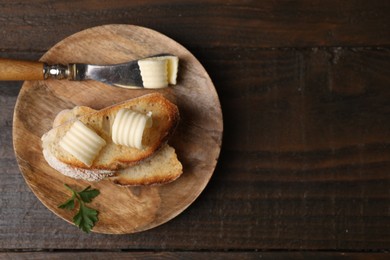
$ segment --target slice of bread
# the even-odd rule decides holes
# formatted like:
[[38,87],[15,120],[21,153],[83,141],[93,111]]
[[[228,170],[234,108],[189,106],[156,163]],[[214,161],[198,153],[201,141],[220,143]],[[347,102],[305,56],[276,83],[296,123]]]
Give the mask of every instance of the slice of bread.
[[[42,148],[51,152],[58,160],[70,166],[80,168],[91,170],[91,169],[116,171],[127,167],[149,157],[166,142],[174,131],[179,121],[179,112],[177,107],[158,93],[145,95],[98,111],[82,106],[72,109],[71,113],[105,140],[107,144],[102,150],[91,166],[89,167],[61,148],[59,144],[60,141],[72,125],[73,120],[68,120],[71,116],[66,110],[63,115],[54,120],[55,127],[42,136]],[[143,137],[143,143],[145,148],[141,150],[125,146],[114,144],[111,137],[111,129],[116,113],[123,108],[127,108],[142,113],[152,112],[153,124],[151,128],[146,128]]]
[[[169,182],[179,177],[182,172],[182,165],[178,160],[174,149],[166,144],[168,139],[175,129],[179,120],[179,113],[177,107],[166,99],[159,93],[145,95],[98,111],[88,107],[81,106],[61,111],[56,117],[53,123],[53,129],[42,136],[43,154],[46,160],[51,166],[65,175],[75,178],[91,181],[97,181],[112,176],[112,181],[121,185],[143,185]],[[128,108],[143,113],[152,112],[153,126],[145,131],[143,142],[146,147],[142,150],[114,144],[111,138],[111,129],[116,113],[122,108]],[[94,161],[91,167],[88,167],[60,147],[58,143],[69,129],[76,118],[97,132],[107,143]]]
[[43,150],[44,156],[49,165],[61,173],[69,177],[76,179],[81,179],[89,181],[99,181],[107,178],[116,184],[124,186],[149,185],[169,183],[177,179],[182,174],[183,170],[182,165],[178,159],[174,149],[170,145],[166,144],[152,156],[142,161],[137,164],[118,171],[92,170],[72,167],[60,161],[56,158],[47,150]]
[[115,175],[108,178],[116,184],[125,186],[130,185],[148,185],[168,183],[173,181],[177,179],[182,173],[182,165],[178,159],[174,148],[166,144],[158,151],[151,157],[145,160],[134,166],[124,169],[120,171]]

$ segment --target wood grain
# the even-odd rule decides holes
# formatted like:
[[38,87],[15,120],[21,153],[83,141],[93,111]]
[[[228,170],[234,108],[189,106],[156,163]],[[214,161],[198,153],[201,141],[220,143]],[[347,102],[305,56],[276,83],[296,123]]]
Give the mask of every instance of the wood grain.
[[188,48],[201,62],[211,77],[219,95],[224,115],[224,135],[221,155],[214,174],[204,191],[192,205],[180,215],[165,224],[145,232],[119,236],[96,234],[85,235],[53,214],[31,193],[18,169],[12,148],[12,114],[21,83],[0,82],[0,192],[0,249],[15,258],[22,253],[14,251],[40,251],[37,258],[50,257],[52,252],[70,254],[83,252],[92,253],[102,253],[103,257],[123,251],[133,257],[151,252],[172,258],[177,257],[217,258],[221,253],[223,257],[322,259],[350,258],[355,259],[386,259],[390,248],[390,195],[389,96],[390,68],[389,1],[311,1],[307,0],[297,1],[145,1],[141,3],[126,1],[75,1],[70,3],[39,1],[0,1],[1,40],[0,45],[1,56],[36,60],[56,43],[69,35],[92,26],[113,23],[139,24],[162,32]]
[[[99,220],[93,232],[117,234],[138,232],[152,228],[166,222],[180,213],[194,201],[205,187],[212,175],[219,155],[222,133],[222,117],[219,101],[212,83],[203,68],[187,50],[168,38],[154,31],[140,27],[125,25],[112,25],[88,29],[65,39],[48,51],[42,58],[44,62],[65,64],[74,62],[94,64],[116,64],[160,53],[172,53],[180,58],[180,82],[176,87],[159,90],[178,106],[181,116],[181,122],[174,137],[170,141],[175,148],[184,168],[182,177],[170,184],[158,186],[128,188],[117,186],[108,180],[95,183],[79,181],[63,176],[49,166],[43,158],[40,137],[52,127],[53,120],[59,111],[79,105],[100,109],[153,91],[154,90],[131,90],[112,87],[94,81],[76,82],[51,80],[43,81],[28,81],[24,83],[17,100],[13,125],[13,136],[15,153],[24,178],[37,197],[53,212],[71,223],[74,212],[69,212],[57,207],[69,197],[63,184],[75,186],[79,189],[91,185],[100,190],[101,195],[90,205],[100,211]],[[25,143],[31,143],[27,148]]]
[[[222,152],[215,173],[205,191],[185,212],[173,220],[155,229],[130,236],[82,235],[78,230],[55,217],[29,193],[18,173],[10,145],[12,112],[17,93],[11,83],[4,85],[2,97],[4,101],[2,136],[9,143],[4,148],[8,159],[2,162],[2,170],[8,174],[0,176],[4,191],[0,219],[8,219],[2,226],[2,245],[7,248],[55,248],[144,249],[153,248],[163,250],[223,250],[227,248],[241,250],[282,250],[286,248],[293,250],[385,250],[390,247],[389,240],[390,226],[388,209],[389,199],[389,179],[388,172],[390,159],[388,126],[389,74],[381,72],[390,67],[389,50],[381,48],[338,48],[316,49],[309,48],[293,50],[255,50],[209,49],[196,51],[212,76],[219,94],[224,114],[224,139]],[[332,91],[340,86],[346,89],[346,79],[341,75],[348,75],[353,85],[360,85],[355,94],[351,91],[344,93]],[[295,128],[302,125],[307,127],[301,136]],[[290,117],[301,123],[290,127],[288,122],[295,122]],[[226,57],[237,57],[241,59],[230,60]]]
[[309,0],[276,2],[271,0],[261,1],[223,1],[217,0],[193,1],[166,0],[162,1],[148,0],[140,2],[128,1],[113,1],[107,4],[102,1],[77,1],[70,3],[59,1],[39,0],[32,3],[28,0],[15,2],[3,0],[0,4],[0,19],[2,26],[0,33],[2,48],[9,50],[46,50],[60,40],[81,30],[104,24],[138,24],[154,29],[173,38],[188,48],[222,47],[257,48],[324,46],[377,46],[390,44],[388,34],[390,23],[388,12],[390,5],[388,1],[341,1],[336,0],[326,1],[315,1]]
[[363,254],[347,252],[52,252],[48,253],[44,252],[22,252],[14,253],[0,253],[0,258],[23,259],[48,259],[53,260],[60,259],[72,259],[87,260],[92,258],[95,259],[163,259],[180,259],[195,260],[207,258],[207,259],[224,260],[234,260],[238,259],[242,260],[251,259],[274,259],[279,260],[290,259],[294,260],[317,259],[331,259],[336,260],[340,259],[369,260],[385,260],[389,257],[388,253],[363,253]]

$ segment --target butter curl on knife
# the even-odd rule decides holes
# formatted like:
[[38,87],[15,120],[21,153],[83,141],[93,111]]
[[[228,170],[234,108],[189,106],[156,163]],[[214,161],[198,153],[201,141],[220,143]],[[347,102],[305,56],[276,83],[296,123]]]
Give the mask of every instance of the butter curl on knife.
[[0,80],[33,80],[56,79],[66,79],[75,81],[94,80],[102,82],[109,85],[125,88],[146,88],[150,89],[163,88],[169,85],[176,85],[177,74],[178,72],[179,60],[177,56],[170,54],[160,54],[149,57],[124,63],[109,65],[100,65],[77,63],[67,64],[69,65],[55,64],[51,65],[43,62],[24,61],[0,58]]

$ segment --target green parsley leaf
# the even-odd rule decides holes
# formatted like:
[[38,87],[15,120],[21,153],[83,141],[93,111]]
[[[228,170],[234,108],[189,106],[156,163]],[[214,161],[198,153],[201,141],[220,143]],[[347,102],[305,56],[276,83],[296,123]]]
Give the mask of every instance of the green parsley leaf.
[[74,198],[75,200],[75,196],[72,196],[71,198],[62,204],[58,206],[60,208],[69,210],[73,210],[75,205]]
[[78,212],[76,214],[73,218],[74,224],[82,230],[87,233],[89,233],[98,220],[98,211],[94,209],[88,207],[84,204],[91,202],[94,198],[100,194],[99,190],[95,189],[91,189],[91,186],[86,187],[86,188],[79,192],[76,191],[66,184],[65,183],[65,187],[72,192],[72,197],[65,202],[58,206],[60,208],[69,210],[73,210],[75,206],[75,201],[77,201],[79,206]]
[[80,192],[79,191],[79,195],[84,202],[88,203],[92,201],[93,199],[94,198],[100,194],[99,190],[95,189],[90,190],[90,186],[87,187],[87,188]]
[[98,211],[95,210],[84,205],[84,203],[80,203],[80,208],[78,212],[74,217],[73,220],[76,225],[77,226],[82,230],[87,233],[89,233],[95,224],[98,220]]

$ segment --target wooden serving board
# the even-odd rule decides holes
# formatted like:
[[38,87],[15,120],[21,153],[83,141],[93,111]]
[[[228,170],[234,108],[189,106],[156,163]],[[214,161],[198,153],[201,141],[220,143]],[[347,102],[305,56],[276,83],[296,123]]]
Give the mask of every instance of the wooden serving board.
[[65,183],[77,189],[81,189],[89,185],[100,190],[101,194],[89,205],[99,211],[99,220],[93,230],[94,232],[116,234],[139,232],[155,227],[175,217],[190,205],[202,192],[212,175],[220,152],[223,126],[221,109],[218,97],[212,82],[203,67],[189,51],[171,39],[153,30],[130,25],[108,25],[92,28],[75,34],[58,43],[43,56],[40,60],[49,63],[64,63],[114,64],[161,53],[171,53],[177,55],[180,61],[178,85],[158,91],[178,106],[181,114],[181,120],[175,133],[169,142],[176,150],[179,159],[183,165],[183,175],[177,180],[167,185],[143,187],[120,187],[106,180],[94,183],[73,179],[62,175],[48,165],[42,156],[41,136],[50,129],[57,113],[64,109],[72,108],[77,105],[83,105],[98,109],[129,99],[152,92],[157,90],[128,90],[109,86],[102,83],[92,81],[78,82],[54,80],[40,81],[26,81],[23,85],[17,100],[14,113],[13,132],[14,149],[20,169],[28,185],[41,202],[54,213],[70,223],[75,212],[59,209],[58,205],[65,201],[70,195],[69,191],[64,187]]

